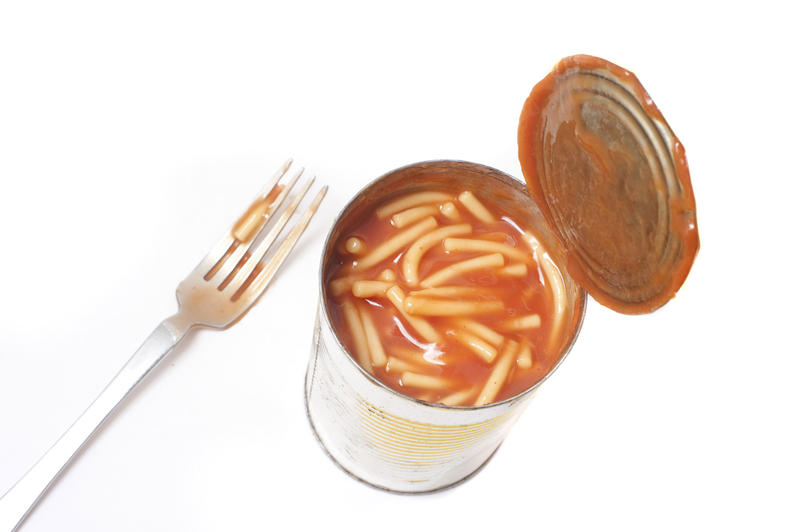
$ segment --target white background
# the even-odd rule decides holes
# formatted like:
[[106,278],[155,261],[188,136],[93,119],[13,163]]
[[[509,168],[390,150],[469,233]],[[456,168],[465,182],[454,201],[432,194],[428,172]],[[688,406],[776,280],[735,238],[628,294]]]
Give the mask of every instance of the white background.
[[[663,3],[649,13],[644,4],[552,2],[544,6],[498,3],[379,3],[37,2],[3,2],[0,18],[0,494],[13,484],[83,409],[161,319],[175,310],[173,290],[286,156],[302,162],[332,188],[323,208],[274,286],[245,319],[227,332],[201,331],[187,340],[149,379],[63,476],[27,520],[24,531],[329,530],[798,530],[800,526],[800,351],[797,346],[798,46],[794,15],[761,1],[746,9]],[[319,450],[303,414],[302,388],[317,295],[315,281],[322,240],[337,210],[367,181],[402,164],[437,158],[466,158],[521,176],[516,154],[516,126],[521,105],[531,88],[560,57],[577,52],[603,56],[637,73],[687,149],[697,203],[701,249],[694,268],[675,300],[651,316],[625,317],[591,302],[578,344],[555,376],[547,382],[489,466],[467,484],[432,496],[396,496],[365,487],[344,474]]]

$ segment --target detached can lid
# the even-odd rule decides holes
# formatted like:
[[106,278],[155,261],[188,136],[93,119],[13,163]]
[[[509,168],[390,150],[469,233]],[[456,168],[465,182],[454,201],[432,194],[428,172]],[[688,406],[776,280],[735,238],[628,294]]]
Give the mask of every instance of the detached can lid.
[[652,312],[672,298],[687,276],[699,247],[694,198],[684,149],[643,87],[632,73],[603,59],[584,55],[563,58],[547,76],[534,87],[522,110],[518,133],[519,158],[529,193],[541,209],[565,251],[568,273],[598,302],[618,312],[633,314]]

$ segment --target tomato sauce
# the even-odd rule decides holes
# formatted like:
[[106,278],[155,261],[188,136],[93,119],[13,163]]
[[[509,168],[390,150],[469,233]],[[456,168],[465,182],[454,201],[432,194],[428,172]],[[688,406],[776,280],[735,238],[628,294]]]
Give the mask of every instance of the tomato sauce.
[[[548,277],[527,239],[531,232],[497,210],[489,198],[474,194],[493,216],[493,221],[481,220],[457,200],[459,190],[448,191],[436,190],[452,196],[459,220],[453,220],[452,205],[447,206],[448,217],[438,210],[442,202],[436,202],[436,229],[461,224],[469,224],[469,233],[453,237],[504,244],[518,251],[503,256],[503,266],[476,269],[454,275],[433,288],[468,287],[468,294],[452,295],[426,291],[425,280],[434,273],[454,264],[495,253],[491,251],[447,251],[443,241],[433,245],[422,255],[417,269],[419,282],[408,282],[403,265],[404,256],[420,237],[394,251],[386,258],[366,267],[359,266],[370,252],[393,237],[409,229],[408,225],[396,227],[391,216],[378,217],[376,210],[396,199],[389,198],[345,230],[325,274],[326,296],[334,330],[352,357],[377,379],[389,387],[411,397],[429,402],[463,406],[498,402],[518,394],[542,379],[558,360],[560,343],[550,341],[557,308]],[[501,310],[471,315],[419,315],[407,304],[398,308],[384,292],[356,298],[350,284],[358,280],[383,281],[388,286],[398,286],[405,298],[439,301],[502,302]],[[373,323],[385,357],[359,357],[358,342],[345,308],[350,305]],[[477,337],[497,351],[490,359],[467,345],[464,332],[470,339]],[[439,337],[434,341],[424,337],[409,320],[408,316],[428,322]],[[464,325],[463,321],[477,322],[490,330],[493,342]],[[515,328],[511,320],[524,317],[536,321],[531,315],[538,315],[538,326]],[[354,236],[365,244],[359,257],[349,251],[363,246],[352,246]],[[502,379],[496,392],[487,391],[491,379]],[[498,367],[504,358],[512,360],[506,372]],[[505,274],[503,268],[514,266],[516,275]],[[520,274],[521,264],[525,264],[525,274]],[[420,380],[417,375],[434,378]]]

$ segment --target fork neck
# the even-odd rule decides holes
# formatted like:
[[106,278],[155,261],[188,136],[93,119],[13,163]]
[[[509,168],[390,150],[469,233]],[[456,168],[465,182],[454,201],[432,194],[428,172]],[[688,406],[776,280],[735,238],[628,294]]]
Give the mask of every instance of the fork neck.
[[176,342],[180,340],[195,324],[189,317],[179,312],[165,319],[161,324],[171,332],[174,337]]

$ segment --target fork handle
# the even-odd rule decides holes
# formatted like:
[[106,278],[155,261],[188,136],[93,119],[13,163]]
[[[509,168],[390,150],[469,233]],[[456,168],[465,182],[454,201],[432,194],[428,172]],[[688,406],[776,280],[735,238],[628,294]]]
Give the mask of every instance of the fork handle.
[[94,401],[31,469],[7,492],[0,499],[0,532],[15,531],[55,480],[108,417],[137,385],[172,349],[193,325],[178,314],[161,322]]

